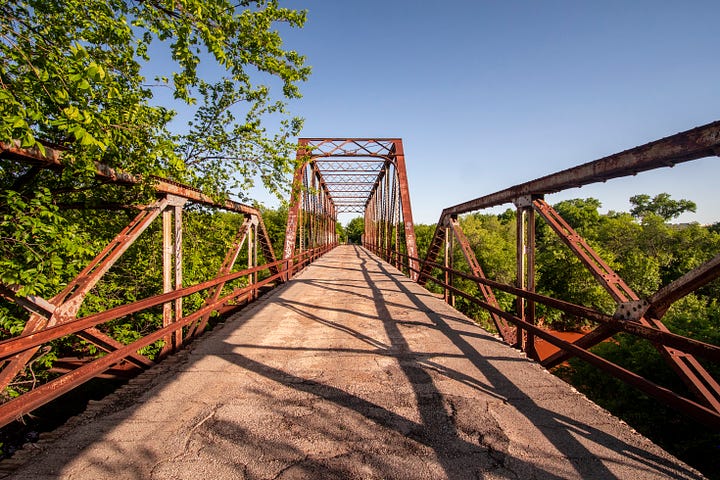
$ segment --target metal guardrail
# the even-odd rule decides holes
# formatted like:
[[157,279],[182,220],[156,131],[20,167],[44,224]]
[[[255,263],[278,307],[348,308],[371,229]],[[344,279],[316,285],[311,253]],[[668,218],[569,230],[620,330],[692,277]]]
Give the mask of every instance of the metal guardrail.
[[[156,362],[139,352],[145,347],[162,340],[164,344],[159,356],[163,357],[175,351],[204,331],[211,314],[230,304],[247,303],[257,298],[259,290],[275,282],[287,281],[301,269],[334,246],[329,244],[302,251],[290,258],[277,261],[260,212],[255,208],[232,201],[216,201],[198,190],[166,179],[151,177],[149,183],[157,194],[158,200],[148,205],[140,206],[138,215],[59,293],[49,300],[31,295],[21,295],[21,285],[0,285],[0,297],[12,302],[29,311],[30,315],[20,335],[0,342],[0,389],[4,389],[30,365],[40,348],[69,335],[73,335],[95,346],[102,354],[59,376],[0,405],[0,426],[4,426],[89,380],[117,367],[132,370],[147,368]],[[81,306],[89,293],[128,249],[157,218],[162,220],[162,289],[163,293],[83,317],[78,317]],[[242,215],[244,220],[221,265],[213,279],[191,286],[183,286],[183,209],[188,204],[197,204]],[[126,345],[102,330],[102,325],[113,320],[161,306],[163,326]],[[50,147],[43,149],[22,149],[17,142],[0,143],[0,158],[56,170],[64,169],[61,151]],[[119,185],[139,184],[143,179],[97,164],[96,176],[104,182]],[[203,305],[192,313],[184,313],[183,298],[200,292],[207,293]],[[247,268],[236,272],[232,271],[243,246],[247,246]],[[245,278],[248,284],[223,295],[223,288],[230,282]],[[258,266],[258,248],[267,263]],[[266,273],[266,278],[258,279],[261,272]]]
[[[701,357],[714,362],[720,361],[720,347],[672,333],[662,322],[662,317],[672,303],[720,277],[720,254],[665,286],[647,298],[640,298],[582,237],[544,199],[545,194],[659,168],[710,156],[720,155],[720,121],[703,126],[453,206],[443,210],[425,259],[414,259],[399,251],[392,251],[372,243],[365,243],[367,248],[405,272],[416,272],[421,286],[431,281],[443,287],[446,300],[457,295],[488,311],[503,340],[537,359],[548,369],[574,356],[581,358],[650,395],[716,428],[720,428],[720,385],[695,357]],[[535,216],[540,216],[616,302],[616,313],[611,316],[593,309],[535,293]],[[516,208],[516,285],[509,285],[487,279],[458,220],[458,215],[512,202]],[[642,377],[593,353],[588,349],[618,332],[625,332],[651,341],[695,396],[689,399]],[[594,322],[598,327],[573,342],[565,341],[537,325],[535,314],[536,303]],[[495,298],[494,289],[515,295],[515,312],[502,310]],[[535,336],[559,348],[560,352],[539,360],[535,346]],[[455,244],[460,249],[469,267],[470,274],[452,268],[452,252]],[[457,288],[452,280],[458,276],[478,285],[480,296],[474,296]],[[419,271],[411,265],[419,261]],[[432,276],[438,270],[443,278]]]

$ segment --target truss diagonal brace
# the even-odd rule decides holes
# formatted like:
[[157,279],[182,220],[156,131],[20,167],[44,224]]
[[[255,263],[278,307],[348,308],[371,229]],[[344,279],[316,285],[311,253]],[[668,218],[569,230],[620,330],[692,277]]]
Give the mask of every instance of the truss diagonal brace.
[[[24,328],[23,334],[34,333],[48,326],[67,322],[74,319],[86,295],[129,247],[161,213],[169,203],[166,197],[149,206],[138,214],[131,223],[120,232],[75,278],[65,289],[48,302],[56,307],[49,318],[37,313],[31,315]],[[0,373],[0,389],[6,388],[15,377],[19,373],[38,351],[39,347],[34,347],[11,358]],[[146,357],[142,362],[151,362]]]
[[[566,223],[554,209],[542,199],[535,199],[533,203],[535,210],[539,212],[561,239],[577,256],[615,300],[619,304],[635,304],[641,300],[624,281],[614,272],[570,225]],[[720,386],[693,355],[663,345],[652,343],[686,384],[697,396],[714,410],[720,413]],[[584,348],[594,345],[616,333],[617,329],[606,325],[602,325],[573,343]],[[643,325],[650,326],[669,332],[666,326],[657,318],[647,318],[642,315],[645,309],[638,309],[637,321]],[[542,364],[548,368],[556,365],[573,355],[565,351],[561,351],[545,360]],[[708,276],[717,276],[719,267],[711,262],[708,268]],[[696,282],[689,279],[682,280],[678,282],[686,288]],[[658,298],[669,298],[671,294],[660,294]]]
[[[457,240],[463,254],[471,270],[473,276],[485,279],[485,275],[459,223],[458,218],[449,218],[449,224]],[[490,314],[494,324],[506,343],[513,345],[517,344],[517,329],[504,319],[495,313],[491,312]],[[496,308],[501,309],[491,288],[480,282],[476,283],[486,302]]]

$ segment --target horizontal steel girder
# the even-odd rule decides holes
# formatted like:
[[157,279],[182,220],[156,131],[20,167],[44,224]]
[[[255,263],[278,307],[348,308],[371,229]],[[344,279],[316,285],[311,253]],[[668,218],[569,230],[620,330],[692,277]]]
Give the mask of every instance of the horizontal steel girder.
[[447,208],[443,212],[443,216],[457,215],[508,203],[521,196],[535,194],[546,194],[620,177],[634,175],[640,172],[663,167],[670,167],[677,164],[701,158],[720,155],[720,120],[706,125],[612,155],[552,174]]

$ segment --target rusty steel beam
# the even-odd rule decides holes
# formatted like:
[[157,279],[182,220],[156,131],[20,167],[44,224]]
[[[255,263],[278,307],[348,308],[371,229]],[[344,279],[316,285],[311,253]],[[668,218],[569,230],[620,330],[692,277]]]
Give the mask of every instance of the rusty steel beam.
[[431,275],[433,268],[433,264],[437,262],[438,259],[447,235],[446,229],[450,226],[448,224],[450,217],[448,216],[443,216],[437,224],[432,238],[429,245],[425,258],[421,263],[420,271],[416,282],[422,286],[426,285],[428,280],[432,278]]
[[[533,325],[531,309],[519,308],[516,316],[505,312],[490,303],[461,292],[457,293],[526,330],[529,342],[536,335],[560,347],[561,351],[543,361],[543,365],[549,368],[575,355],[590,361],[588,348],[622,330],[650,340],[703,405],[689,401],[656,386],[649,386],[646,380],[615,365],[610,367],[593,358],[591,362],[622,379],[684,411],[698,413],[697,406],[710,416],[705,418],[717,423],[720,418],[720,385],[693,355],[699,355],[717,361],[718,347],[673,334],[660,320],[672,303],[720,276],[720,255],[661,289],[649,299],[641,300],[629,287],[565,221],[541,199],[543,195],[641,172],[720,154],[720,121],[709,124],[521,184],[443,209],[418,280],[423,286],[428,280],[443,284],[431,275],[433,268],[446,269],[436,261],[450,220],[461,214],[513,202],[524,216],[524,211],[538,212],[618,304],[613,318],[583,307],[539,295],[531,291],[532,273],[525,264],[531,260],[530,251],[526,252],[518,240],[518,278],[528,276],[528,286],[514,289],[520,303],[537,301],[571,314],[597,321],[600,326],[573,343],[559,342],[546,332]],[[471,276],[478,281],[511,293],[514,287],[500,285],[487,279]],[[522,228],[530,230],[529,222],[519,218],[518,222],[528,223]],[[527,313],[529,317],[527,322],[522,316]],[[469,277],[456,271],[455,275]]]
[[[535,199],[532,203],[536,211],[540,213],[560,238],[595,277],[618,304],[639,302],[639,298],[632,290],[568,223],[548,204],[542,199]],[[691,355],[658,343],[652,343],[686,384],[699,398],[720,413],[720,385],[713,379],[702,365]],[[613,335],[612,329],[602,325],[589,336],[585,335],[578,344],[586,348]],[[638,312],[633,319],[646,326],[653,326],[664,331],[668,331],[667,327],[657,318],[646,318]],[[570,354],[567,350],[554,355],[542,363],[547,366],[560,363]],[[713,274],[717,266],[708,270]],[[692,284],[693,280],[687,281]]]
[[639,300],[639,298],[625,282],[565,220],[542,198],[533,200],[533,207],[543,218],[558,236],[574,253],[596,279],[616,301],[620,303]]
[[[217,207],[255,217],[262,224],[262,218],[258,210],[232,201],[218,202],[196,189],[158,177],[148,179],[163,198],[150,207],[144,207],[135,219],[107,245],[105,249],[60,293],[41,307],[37,300],[17,298],[10,295],[3,295],[33,311],[23,333],[34,332],[49,326],[73,320],[86,295],[104,274],[160,213],[167,208],[171,208],[175,214],[175,243],[170,247],[174,252],[175,264],[174,269],[175,289],[182,285],[182,274],[180,250],[182,225],[180,219],[183,204],[188,200],[210,206]],[[42,152],[39,148],[29,149],[20,148],[17,142],[0,144],[0,157],[15,161],[48,167],[62,168],[62,151],[48,146]],[[10,360],[0,372],[0,387],[7,386],[33,356],[36,351],[28,350]],[[96,176],[104,181],[124,185],[138,184],[143,180],[139,177],[127,174],[96,162]],[[164,308],[164,322],[167,323],[182,316],[182,300],[177,298],[173,310],[169,305]],[[274,260],[272,246],[263,224],[261,231],[263,251],[267,259]],[[106,350],[112,345],[111,338],[100,338],[96,335],[85,334],[87,341],[97,340],[99,348]],[[165,290],[172,289],[167,269],[172,267],[165,257]],[[168,346],[181,344],[182,338],[176,334],[174,340],[166,342]],[[135,361],[147,364],[148,360],[138,356]],[[164,239],[166,238],[171,224],[166,224]]]
[[[216,278],[226,275],[230,272],[238,257],[247,237],[252,219],[247,217],[241,226],[216,275]],[[205,330],[211,314],[209,313],[202,316],[196,323],[189,326],[185,336],[186,339],[192,338]],[[216,302],[221,294],[226,281],[215,286],[211,289],[204,303],[204,306]]]
[[[614,327],[615,331],[623,331],[654,342],[659,343],[714,361],[720,361],[720,346],[713,345],[676,334],[630,320],[624,320],[599,312],[594,309],[526,290],[486,278],[473,275],[456,270],[452,270],[452,274],[474,282],[554,308],[570,314],[596,322]],[[432,262],[429,266],[443,270],[448,269],[443,265]],[[434,282],[438,283],[437,279],[431,278]],[[578,347],[583,345],[574,342]]]
[[274,275],[263,280],[258,284],[235,290],[234,292],[218,300],[217,304],[204,307],[190,315],[141,338],[130,344],[109,353],[37,388],[5,403],[0,406],[0,427],[19,419],[30,412],[95,377],[112,367],[132,353],[170,335],[196,320],[202,315],[216,308],[218,304],[224,304],[232,298],[245,294],[251,289],[267,284],[276,279]]
[[[95,327],[103,323],[151,308],[216,286],[250,274],[254,272],[269,269],[272,263],[259,266],[232,273],[188,287],[153,296],[128,304],[115,307],[61,324],[46,327],[42,330],[23,334],[19,336],[0,341],[0,362],[23,352],[62,337]],[[299,264],[305,264],[309,255],[319,256],[327,252],[327,247],[312,251],[307,251],[297,255],[294,259]],[[260,281],[255,288],[268,284],[267,278]],[[281,272],[268,278],[275,281],[277,277]],[[283,259],[275,262],[276,266],[285,262]],[[215,305],[222,305],[221,299],[229,297],[222,297]],[[199,311],[205,312],[210,311],[202,307]],[[183,322],[188,318],[184,317]]]
[[18,161],[30,163],[48,167],[54,167],[58,168],[62,167],[61,159],[61,150],[50,146],[44,147],[44,153],[39,147],[35,146],[30,148],[22,147],[19,139],[7,142],[0,142],[0,158],[6,158],[14,161]]
[[[171,194],[205,205],[241,213],[260,216],[259,211],[252,207],[229,200],[219,202],[195,188],[170,180],[155,176],[150,176],[149,180],[156,191],[162,194]],[[38,147],[26,148],[20,147],[20,142],[16,140],[12,142],[0,142],[0,158],[5,158],[15,161],[55,168],[63,168],[62,155],[62,149],[49,146],[44,146],[44,154]],[[96,162],[96,176],[105,181],[122,185],[136,185],[145,181],[142,177],[119,171],[109,166]]]
[[416,259],[418,255],[410,199],[409,187],[403,146],[402,141],[396,141],[393,146],[395,157],[395,169],[399,184],[400,201],[404,228],[405,232],[406,251],[409,258],[410,278],[417,281],[418,276],[417,272],[419,265]]
[[[168,204],[168,199],[162,199],[139,213],[105,248],[102,252],[71,281],[62,292],[50,299],[49,303],[55,306],[51,316],[46,318],[38,314],[32,314],[24,327],[23,334],[39,331],[47,327],[72,321],[77,313],[86,295],[97,283],[104,274],[110,268]],[[9,361],[0,372],[0,389],[6,388],[10,383],[25,367],[38,349],[21,352]]]
[[[128,362],[135,368],[145,368],[155,363],[137,353],[138,349],[162,338],[166,343],[166,352],[183,344],[182,329],[206,313],[215,310],[238,298],[255,299],[259,288],[279,279],[284,262],[277,262],[259,210],[231,201],[217,202],[195,189],[164,179],[153,177],[146,180],[97,164],[96,176],[104,182],[125,185],[150,182],[162,198],[152,205],[143,207],[138,215],[57,295],[48,301],[42,298],[17,296],[20,286],[0,285],[0,295],[32,311],[23,334],[0,343],[0,359],[4,366],[0,374],[0,381],[7,385],[27,363],[41,345],[69,334],[74,334],[94,344],[106,353],[102,357],[1,406],[4,422],[52,399],[120,362]],[[182,287],[182,207],[188,201],[225,209],[243,214],[253,222],[252,243],[248,252],[249,269],[186,288]],[[114,308],[83,318],[76,317],[86,295],[126,250],[162,212],[164,217],[164,263],[163,272],[164,294]],[[165,305],[164,327],[134,343],[126,346],[96,328],[99,324],[158,305]],[[241,276],[248,276],[249,286],[217,299],[190,315],[183,316],[182,300],[184,296],[221,284]],[[0,157],[30,164],[35,168],[63,167],[60,151],[49,147],[44,151],[21,149],[18,144],[1,144]],[[301,267],[327,250],[316,250],[298,258]],[[264,257],[271,262],[260,267],[256,266],[258,249],[262,248]],[[268,268],[271,275],[258,283],[257,272]],[[324,218],[316,223],[329,227],[329,222]],[[325,201],[326,206],[333,207],[328,197]]]
[[[118,341],[94,327],[89,328],[75,333],[76,335],[97,346],[102,350],[106,352],[111,352],[125,346],[124,344]],[[125,359],[139,367],[146,368],[153,366],[156,363],[147,357],[136,352],[133,352]]]
[[304,249],[307,242],[312,248],[330,240],[335,241],[335,226],[337,212],[364,212],[366,219],[365,243],[372,249],[384,250],[388,260],[396,263],[397,255],[389,250],[400,248],[400,233],[398,229],[402,229],[404,240],[402,247],[413,258],[417,257],[417,252],[402,144],[401,139],[311,138],[299,139],[299,145],[296,157],[298,166],[294,175],[283,255],[285,259],[293,257],[296,248]]
[[647,394],[666,403],[672,407],[684,412],[701,422],[716,428],[720,428],[720,412],[682,396],[667,388],[658,385],[631,371],[626,369],[575,344],[561,339],[533,324],[525,321],[518,317],[495,307],[461,290],[443,283],[433,278],[432,280],[451,290],[457,295],[461,296],[489,311],[501,316],[508,321],[563,350],[569,351],[575,356],[609,373],[619,379],[637,388]]
[[[638,300],[637,296],[624,281],[590,246],[543,198],[536,198],[532,202],[534,208],[546,221],[550,227],[583,264],[594,277],[606,290],[616,302],[621,303]],[[607,339],[618,331],[605,323],[574,342],[582,348],[588,348]],[[543,364],[547,369],[556,366],[570,358],[569,351],[560,351],[543,360]]]
[[[456,218],[451,218],[449,222],[450,227],[470,268],[472,275],[478,278],[486,278],[484,273],[468,240],[461,226]],[[511,345],[515,345],[519,340],[516,329],[512,327],[501,317],[491,312],[490,316],[496,328],[505,342]],[[492,290],[487,284],[478,281],[476,283],[486,302],[500,309],[500,306]]]
[[298,149],[296,155],[296,162],[298,166],[295,170],[291,188],[290,198],[283,253],[282,259],[290,259],[294,257],[296,245],[296,236],[298,232],[300,216],[301,216],[300,209],[302,200],[304,172],[305,167],[309,153],[307,149],[307,139],[299,139],[298,144]]
[[670,167],[677,164],[701,158],[720,155],[720,120],[706,125],[612,155],[575,167],[558,172],[447,208],[443,211],[443,215],[458,215],[511,202],[516,198],[524,195],[552,193],[567,189],[604,181],[614,178],[634,175],[640,172],[663,167]]
[[[535,219],[531,196],[524,196],[514,200],[516,207],[516,284],[521,290],[535,292]],[[522,296],[517,296],[516,301],[516,310],[519,318],[535,325],[535,302]],[[517,341],[520,348],[532,358],[537,359],[537,353],[535,349],[533,332],[529,330],[523,333],[518,326],[517,335]]]

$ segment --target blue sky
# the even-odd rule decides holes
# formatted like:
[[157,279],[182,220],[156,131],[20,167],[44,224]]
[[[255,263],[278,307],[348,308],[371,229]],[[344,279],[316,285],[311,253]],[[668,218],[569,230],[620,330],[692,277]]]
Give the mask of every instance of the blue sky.
[[[424,2],[400,0],[376,1],[285,0],[283,6],[308,10],[308,21],[303,29],[282,30],[286,46],[305,55],[314,72],[301,87],[303,98],[290,104],[292,113],[305,117],[304,137],[401,137],[404,143],[415,223],[436,223],[442,209],[538,177],[720,119],[720,1],[464,1]],[[628,210],[631,194],[668,192],[675,198],[687,198],[698,203],[698,213],[684,215],[680,221],[720,222],[720,198],[716,193],[720,171],[720,159],[715,157],[546,197],[552,203],[568,198],[593,197],[600,199],[604,210]],[[271,207],[278,203],[258,188],[249,194]]]

